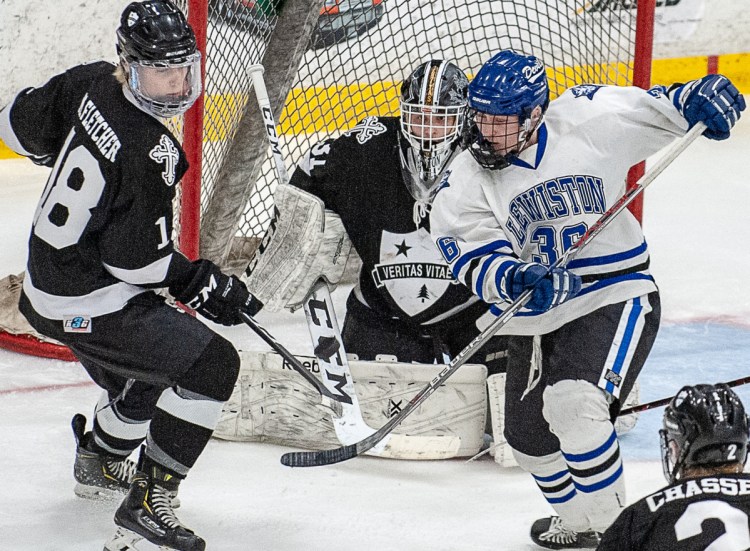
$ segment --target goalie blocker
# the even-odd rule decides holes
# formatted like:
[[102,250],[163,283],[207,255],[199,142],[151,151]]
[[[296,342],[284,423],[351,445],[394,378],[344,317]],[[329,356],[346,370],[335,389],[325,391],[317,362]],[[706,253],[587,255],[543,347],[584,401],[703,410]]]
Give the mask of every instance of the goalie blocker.
[[293,310],[299,308],[308,293],[317,280],[322,278],[334,288],[346,272],[348,261],[351,265],[359,261],[339,216],[333,212],[325,210],[323,200],[298,188],[287,184],[279,184],[274,194],[275,212],[273,220],[256,253],[242,277],[251,293],[261,301],[267,311],[279,311],[286,307]]
[[[309,449],[335,448],[340,445],[332,421],[332,409],[321,402],[321,396],[277,354],[272,352],[241,351],[241,370],[231,398],[225,403],[214,437],[237,441],[258,441]],[[394,433],[406,435],[446,437],[444,447],[440,443],[442,438],[434,438],[428,448],[403,446],[394,457],[401,459],[438,459],[473,456],[482,447],[486,421],[487,403],[485,387],[488,372],[484,366],[466,364],[448,383],[437,390],[433,399],[426,401]],[[382,426],[404,406],[420,389],[443,369],[442,365],[350,360],[350,367],[363,418],[368,425],[374,428]],[[303,365],[318,377],[320,370],[317,357],[298,356]],[[455,435],[461,439],[459,449],[455,449]]]

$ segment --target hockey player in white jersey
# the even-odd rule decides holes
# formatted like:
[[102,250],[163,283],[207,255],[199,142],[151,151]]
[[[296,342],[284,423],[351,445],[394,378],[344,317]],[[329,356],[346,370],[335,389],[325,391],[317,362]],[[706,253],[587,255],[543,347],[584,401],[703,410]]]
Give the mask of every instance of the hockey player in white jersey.
[[628,168],[663,148],[698,122],[706,123],[708,139],[725,139],[745,106],[743,97],[726,77],[714,75],[672,87],[657,86],[647,91],[632,87],[584,85],[571,88],[550,104],[545,67],[537,58],[503,50],[485,63],[469,86],[471,128],[468,148],[453,163],[433,203],[431,233],[456,278],[493,306],[496,314],[528,288],[534,288],[529,302],[500,332],[511,336],[506,387],[505,435],[519,465],[530,473],[558,516],[536,520],[530,532],[535,543],[545,548],[595,548],[600,534],[626,505],[622,462],[612,422],[635,381],[655,340],[660,318],[659,292],[649,269],[649,251],[638,221],[629,211],[624,211],[567,266],[547,269],[624,194]]

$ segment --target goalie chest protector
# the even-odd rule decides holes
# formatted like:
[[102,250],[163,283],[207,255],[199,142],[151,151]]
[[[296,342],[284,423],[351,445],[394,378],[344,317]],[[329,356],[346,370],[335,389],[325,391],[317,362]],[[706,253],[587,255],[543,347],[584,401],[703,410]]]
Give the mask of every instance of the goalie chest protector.
[[366,301],[373,309],[415,324],[425,323],[461,305],[468,306],[478,301],[470,291],[455,280],[431,239],[429,231],[429,213],[422,209],[423,216],[416,215],[420,208],[408,191],[403,179],[400,156],[400,122],[396,117],[368,117],[337,139],[330,139],[316,144],[294,173],[290,183],[321,198],[327,208],[338,214],[363,264],[359,279],[360,288]]

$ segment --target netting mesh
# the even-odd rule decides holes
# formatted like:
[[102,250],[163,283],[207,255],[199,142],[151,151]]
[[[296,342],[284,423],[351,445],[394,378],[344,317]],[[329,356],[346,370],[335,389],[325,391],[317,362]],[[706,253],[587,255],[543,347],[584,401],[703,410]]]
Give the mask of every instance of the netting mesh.
[[[334,136],[350,128],[367,115],[397,115],[400,83],[419,63],[431,57],[452,60],[471,77],[488,58],[500,49],[509,48],[539,57],[546,63],[553,97],[576,83],[631,84],[633,75],[636,9],[622,7],[621,3],[584,0],[460,0],[405,1],[385,0],[327,0],[278,122],[287,169],[291,170],[304,153],[322,137]],[[284,9],[276,0],[210,0],[209,7],[201,201],[202,210],[213,192],[216,178],[248,100],[255,101],[246,68],[262,61],[268,41]],[[263,236],[273,210],[273,191],[277,183],[269,155],[238,222],[237,238]]]

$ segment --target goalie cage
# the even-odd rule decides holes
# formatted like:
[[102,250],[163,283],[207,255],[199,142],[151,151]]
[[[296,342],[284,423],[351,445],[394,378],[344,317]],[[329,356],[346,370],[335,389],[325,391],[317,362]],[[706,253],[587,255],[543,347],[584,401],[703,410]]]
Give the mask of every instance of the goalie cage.
[[[367,115],[397,115],[399,84],[418,63],[431,56],[451,60],[472,76],[495,51],[508,47],[540,57],[546,64],[553,97],[574,84],[588,83],[649,86],[655,0],[625,2],[618,0],[444,0],[436,1],[336,0],[177,0],[194,28],[204,59],[204,94],[185,116],[169,123],[183,142],[191,167],[183,181],[177,198],[175,228],[180,248],[189,258],[206,257],[235,274],[245,269],[273,216],[273,193],[277,184],[261,116],[252,94],[247,68],[261,62],[265,67],[265,78],[288,171],[320,139],[346,131]],[[71,359],[69,349],[30,337],[26,327],[0,327],[0,346],[27,353]],[[642,172],[642,166],[630,172],[633,183]]]

